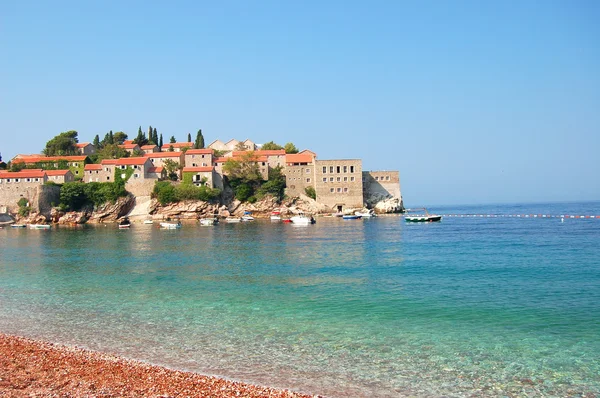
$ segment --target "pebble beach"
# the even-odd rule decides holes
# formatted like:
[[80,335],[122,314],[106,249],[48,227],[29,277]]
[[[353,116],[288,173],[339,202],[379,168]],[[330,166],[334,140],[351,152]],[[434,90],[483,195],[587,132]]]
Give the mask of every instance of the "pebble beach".
[[0,334],[0,397],[173,397],[269,397],[302,398],[314,396],[227,380],[221,378],[174,370],[97,352],[9,335]]

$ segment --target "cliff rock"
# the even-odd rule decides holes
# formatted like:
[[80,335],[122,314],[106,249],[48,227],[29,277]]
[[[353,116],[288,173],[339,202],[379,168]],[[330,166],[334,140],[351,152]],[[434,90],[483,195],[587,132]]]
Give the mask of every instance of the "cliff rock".
[[399,213],[404,211],[403,202],[401,198],[391,197],[392,198],[387,198],[379,201],[375,204],[374,209],[376,213]]
[[167,219],[172,218],[191,219],[195,219],[214,216],[215,214],[219,214],[220,208],[219,204],[215,204],[203,201],[183,201],[181,202],[168,204],[162,207],[159,202],[153,199],[149,207],[149,211],[153,219]]
[[126,197],[118,198],[115,203],[107,203],[95,209],[89,216],[89,222],[99,223],[106,222],[113,222],[126,215],[132,210],[135,204],[135,196],[129,193]]

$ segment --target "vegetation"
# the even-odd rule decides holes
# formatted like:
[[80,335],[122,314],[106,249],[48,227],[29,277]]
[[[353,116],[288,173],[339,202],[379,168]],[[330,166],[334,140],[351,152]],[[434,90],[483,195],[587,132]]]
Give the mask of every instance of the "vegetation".
[[248,149],[243,142],[239,141],[236,145],[235,150],[238,151],[247,151]]
[[116,144],[106,144],[98,151],[94,155],[90,157],[94,162],[99,162],[104,159],[117,159],[129,156],[129,152],[122,148],[121,148]]
[[63,184],[60,191],[60,207],[65,210],[75,211],[80,210],[86,205],[93,205],[98,206],[108,202],[114,203],[119,197],[127,196],[127,192],[122,181],[120,182],[92,182],[83,184],[79,182],[71,182]]
[[253,151],[248,151],[238,159],[228,159],[223,166],[223,170],[227,175],[227,181],[232,188],[236,199],[242,201],[248,201],[252,203],[268,194],[272,194],[280,200],[284,198],[285,182],[285,177],[281,171],[282,167],[277,167],[270,170],[268,180],[264,182],[260,169]]
[[295,145],[293,143],[289,142],[290,143],[286,143],[284,147],[286,154],[295,154],[299,152],[299,151]]
[[187,141],[188,142],[192,142],[191,138],[191,134],[189,133],[188,132]]
[[19,206],[18,213],[21,217],[25,217],[29,215],[32,210],[27,199],[26,198],[22,198],[17,202],[18,208]]
[[203,136],[202,131],[200,128],[197,133],[196,139],[194,145],[194,149],[204,149],[205,145],[204,137]]
[[125,133],[121,131],[114,133],[113,140],[113,142],[114,144],[123,145],[126,140],[128,139],[128,135]]
[[315,187],[309,186],[305,188],[305,191],[306,195],[314,200],[316,200],[316,192],[314,188]]
[[145,134],[145,133],[142,132],[141,126],[139,126],[138,133],[137,137],[133,140],[133,144],[134,143],[141,147],[142,146],[147,145],[148,141],[148,139]]
[[161,205],[164,205],[185,200],[195,200],[210,201],[216,198],[221,194],[220,190],[210,188],[205,186],[197,187],[192,184],[184,184],[174,185],[168,181],[157,181],[152,192],[152,197],[157,199]]
[[46,147],[42,151],[44,155],[49,156],[68,156],[77,155],[79,152],[76,146],[78,142],[78,132],[73,130],[61,133],[50,140],[46,143]]
[[[163,165],[167,173],[167,177],[171,180],[173,181],[177,181],[178,179],[178,172],[181,168],[180,164],[170,159],[166,159],[163,163]],[[170,149],[174,148],[171,145]]]
[[272,141],[271,141],[262,145],[261,149],[264,150],[279,150],[284,149],[283,147],[279,145]]
[[215,150],[217,149],[213,150],[215,159],[216,158],[218,157],[222,157],[229,151],[225,150]]
[[286,186],[286,180],[285,176],[282,172],[282,166],[278,166],[269,170],[268,181],[263,184],[258,190],[256,195],[259,199],[268,194],[272,195],[278,199],[279,201],[283,200]]

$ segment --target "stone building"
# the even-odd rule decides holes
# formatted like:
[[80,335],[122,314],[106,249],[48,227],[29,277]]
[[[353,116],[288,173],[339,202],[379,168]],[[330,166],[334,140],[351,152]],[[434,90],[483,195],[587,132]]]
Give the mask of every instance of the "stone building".
[[74,176],[70,170],[46,170],[46,174],[48,178],[48,180],[57,184],[62,184],[68,182],[73,182],[74,180]]
[[253,151],[257,149],[257,145],[252,141],[248,139],[244,141],[240,141],[233,139],[225,143],[220,140],[216,140],[211,143],[206,147],[208,148],[220,151],[236,151],[240,146],[240,144],[244,146],[245,150]]
[[145,145],[141,147],[141,151],[145,154],[152,153],[160,152],[160,148],[157,145],[151,144],[147,145]]
[[138,144],[134,143],[133,140],[127,140],[122,144],[118,145],[118,147],[123,149],[129,153],[129,154],[133,154],[134,152],[141,151],[141,149]]
[[60,190],[59,186],[43,185],[49,180],[45,170],[38,169],[29,169],[16,172],[0,172],[0,207],[4,208],[11,213],[15,213],[19,210],[18,203],[22,198],[26,199],[30,207],[37,209],[44,214],[49,214],[52,203],[58,203]]
[[365,203],[369,205],[372,205],[382,200],[393,197],[397,198],[401,198],[400,182],[399,177],[399,171],[363,171],[363,188]]
[[184,163],[185,167],[207,167],[212,166],[213,162],[214,150],[209,148],[210,149],[191,149],[185,152],[184,159]]
[[285,167],[283,172],[286,177],[286,194],[289,196],[298,196],[302,194],[306,194],[306,187],[315,187],[315,165],[316,157],[312,154],[287,154],[285,157]]
[[182,178],[183,182],[188,182],[193,184],[197,186],[206,186],[210,188],[215,188],[223,189],[222,182],[222,178],[217,178],[214,166],[209,166],[207,167],[184,167],[182,172],[183,176]]
[[315,167],[314,186],[317,197],[317,201],[331,207],[335,211],[343,211],[348,208],[363,208],[362,160],[357,159],[351,160],[315,160]]
[[171,151],[171,148],[173,148],[173,152],[182,152],[187,148],[188,150],[193,148],[194,144],[193,142],[177,142],[175,143],[164,143],[160,150],[164,152]]
[[178,165],[183,166],[184,164],[184,152],[158,152],[156,153],[149,153],[144,155],[144,157],[149,159],[155,167],[164,166],[164,162],[169,159],[177,163]]
[[84,155],[91,155],[95,153],[96,149],[94,145],[90,143],[84,142],[86,143],[77,143],[76,146],[81,154]]
[[33,166],[37,166],[43,169],[69,169],[74,175],[75,179],[79,179],[83,178],[85,165],[91,162],[87,155],[67,156],[56,156],[48,157],[44,156],[22,155],[13,159],[13,163],[17,164],[22,163],[29,167]]

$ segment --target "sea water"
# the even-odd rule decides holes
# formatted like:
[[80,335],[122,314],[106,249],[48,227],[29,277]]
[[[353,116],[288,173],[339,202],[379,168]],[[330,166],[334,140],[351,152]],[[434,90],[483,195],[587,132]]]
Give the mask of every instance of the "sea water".
[[[521,218],[445,217],[440,223],[410,224],[397,215],[359,220],[320,217],[315,225],[299,226],[267,221],[204,227],[189,222],[179,230],[161,230],[155,225],[134,224],[130,230],[118,230],[116,225],[85,226],[77,228],[55,227],[51,230],[0,229],[0,331],[98,350],[175,368],[327,396],[429,397],[434,396],[581,396],[600,393],[600,219]],[[552,214],[600,215],[600,202],[568,204],[479,206],[431,209],[444,214]]]

